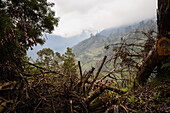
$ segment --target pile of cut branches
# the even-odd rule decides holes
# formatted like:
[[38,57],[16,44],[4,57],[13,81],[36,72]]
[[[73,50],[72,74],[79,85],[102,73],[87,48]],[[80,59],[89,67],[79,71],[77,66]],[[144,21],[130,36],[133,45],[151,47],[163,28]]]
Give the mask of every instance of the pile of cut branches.
[[[0,106],[1,104],[0,111],[3,112],[45,112],[43,113],[50,112],[55,112],[59,113],[64,112],[64,113],[69,112],[71,113],[76,112],[80,113],[95,112],[101,112],[108,111],[108,107],[114,102],[109,102],[109,99],[107,95],[113,96],[114,92],[121,94],[126,93],[116,88],[111,86],[112,81],[103,80],[110,74],[107,74],[99,80],[98,77],[104,63],[107,57],[105,56],[96,74],[92,74],[95,69],[96,68],[92,68],[89,72],[82,74],[81,67],[79,61],[80,77],[78,75],[65,75],[60,72],[55,72],[30,63],[29,64],[38,68],[38,72],[35,74],[22,74],[20,73],[21,80],[17,81],[5,82],[1,83],[0,91],[1,95],[0,100]],[[50,75],[49,77],[49,73],[53,73]],[[30,77],[24,77],[28,75]],[[111,90],[111,93],[107,92]],[[93,79],[89,79],[93,77]]]

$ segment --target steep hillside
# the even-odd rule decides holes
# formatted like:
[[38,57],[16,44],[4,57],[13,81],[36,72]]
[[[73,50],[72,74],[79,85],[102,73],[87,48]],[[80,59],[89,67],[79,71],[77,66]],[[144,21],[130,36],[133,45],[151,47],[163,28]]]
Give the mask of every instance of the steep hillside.
[[[109,55],[110,53],[110,52],[104,49],[105,45],[112,44],[119,41],[121,38],[121,37],[126,35],[127,34],[137,31],[142,31],[146,32],[152,29],[156,31],[156,23],[154,19],[149,20],[141,21],[140,23],[132,24],[134,25],[125,26],[117,28],[112,28],[104,30],[99,33],[98,33],[95,35],[91,35],[91,37],[90,38],[83,41],[73,47],[73,52],[75,53],[76,57],[77,60],[82,61],[80,62],[85,65],[82,66],[84,70],[88,70],[93,66],[95,67],[100,60],[106,55]],[[142,38],[143,35],[137,34],[133,34],[129,35],[132,37],[137,37]]]

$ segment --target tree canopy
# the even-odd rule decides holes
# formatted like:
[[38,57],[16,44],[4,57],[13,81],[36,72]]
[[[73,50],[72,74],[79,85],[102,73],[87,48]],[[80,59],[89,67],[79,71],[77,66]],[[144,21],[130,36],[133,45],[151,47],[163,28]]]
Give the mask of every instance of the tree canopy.
[[1,53],[0,58],[0,67],[1,78],[6,79],[10,79],[12,80],[15,74],[22,70],[22,64],[23,58],[26,54],[26,50],[33,47],[33,46],[37,45],[37,43],[43,44],[45,42],[39,37],[44,33],[51,33],[53,29],[54,31],[54,26],[58,26],[58,21],[59,19],[55,17],[55,13],[51,9],[51,7],[55,4],[51,3],[48,3],[47,0],[0,0],[0,49]]
[[77,70],[77,65],[76,65],[74,57],[75,57],[75,54],[73,53],[71,48],[67,48],[67,51],[62,55],[59,53],[57,52],[53,53],[55,52],[51,49],[49,48],[45,48],[37,52],[38,58],[36,61],[36,65],[37,64],[44,67],[45,68],[53,70],[59,70],[63,72],[63,74],[69,75],[70,76],[71,74],[75,74]]

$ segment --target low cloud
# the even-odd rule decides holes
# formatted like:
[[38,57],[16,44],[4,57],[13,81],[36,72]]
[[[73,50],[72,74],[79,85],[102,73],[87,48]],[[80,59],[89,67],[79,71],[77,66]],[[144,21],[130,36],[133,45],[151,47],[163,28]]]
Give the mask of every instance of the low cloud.
[[118,26],[131,24],[135,22],[138,22],[142,20],[156,17],[156,0],[48,0],[49,2],[53,2],[55,3],[55,7],[53,8],[60,19],[59,26],[55,29],[54,34],[63,36],[68,37],[79,34],[85,29],[93,31],[99,31],[107,28],[114,27],[118,27]]

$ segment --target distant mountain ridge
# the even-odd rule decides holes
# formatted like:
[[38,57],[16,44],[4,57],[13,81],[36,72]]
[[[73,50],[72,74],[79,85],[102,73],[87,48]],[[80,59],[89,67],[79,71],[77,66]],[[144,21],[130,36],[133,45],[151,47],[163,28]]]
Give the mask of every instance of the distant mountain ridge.
[[101,58],[105,53],[105,55],[109,52],[104,50],[104,46],[108,44],[114,43],[120,40],[121,37],[126,34],[130,32],[134,32],[136,30],[146,31],[151,28],[155,29],[156,24],[156,20],[155,19],[152,19],[143,21],[140,22],[132,25],[126,26],[122,26],[117,28],[113,28],[105,29],[102,31],[94,35],[93,36],[92,32],[86,31],[84,31],[79,35],[74,36],[69,38],[65,38],[60,36],[48,34],[41,36],[46,39],[46,41],[44,45],[38,45],[31,50],[28,51],[27,54],[30,58],[31,56],[33,60],[36,60],[37,56],[36,52],[37,53],[40,50],[44,48],[50,48],[54,50],[56,53],[56,51],[61,53],[62,54],[65,52],[67,47],[73,48],[73,52],[75,53],[76,57],[76,59],[81,61],[81,62],[85,64],[89,62],[93,64],[95,63],[92,63],[97,61],[95,60],[101,59]]
[[141,23],[141,27],[143,23],[144,24],[145,22],[146,25],[150,25],[154,22],[155,23],[156,22],[156,18],[152,18],[154,19],[147,19],[133,24],[129,25],[122,26],[114,28],[110,28],[102,30],[99,34],[104,36],[109,37],[111,35],[112,35],[122,32],[122,33],[126,31],[126,28],[127,30],[130,26],[132,29],[130,30],[134,31],[133,30],[138,28]]
[[[74,52],[76,56],[76,60],[78,60],[82,62],[82,64],[86,64],[84,66],[84,70],[88,70],[91,66],[96,66],[96,60],[98,60],[102,59],[103,56],[110,54],[110,52],[104,49],[104,46],[110,44],[112,44],[116,42],[120,41],[121,37],[127,34],[137,31],[142,31],[146,32],[151,29],[155,30],[156,32],[156,21],[155,19],[152,19],[148,20],[142,21],[138,23],[132,25],[115,28],[106,29],[100,32],[95,35],[91,35],[91,37],[79,43],[73,47],[73,52]],[[133,34],[133,36],[141,38],[141,35],[137,34]]]
[[38,44],[38,45],[33,48],[33,50],[28,50],[27,55],[33,59],[34,60],[36,60],[37,56],[36,52],[37,53],[40,50],[44,48],[50,48],[56,52],[58,52],[62,54],[66,51],[67,47],[71,47],[70,48],[82,41],[90,37],[90,32],[86,31],[84,31],[79,35],[73,36],[69,38],[65,38],[60,36],[49,34],[45,34],[41,37],[43,38],[47,39],[46,40],[45,44],[41,46],[41,45]]

